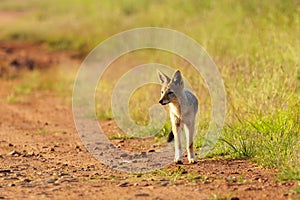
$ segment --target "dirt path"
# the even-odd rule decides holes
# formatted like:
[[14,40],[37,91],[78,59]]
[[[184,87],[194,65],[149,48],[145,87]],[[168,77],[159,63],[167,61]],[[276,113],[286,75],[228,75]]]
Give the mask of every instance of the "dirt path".
[[[73,120],[71,106],[65,98],[59,97],[52,92],[46,91],[35,91],[26,96],[26,101],[22,103],[7,103],[6,98],[11,92],[15,83],[19,79],[0,79],[0,199],[141,199],[277,199],[300,198],[300,197],[286,193],[293,188],[299,187],[296,182],[276,182],[276,169],[268,169],[262,168],[246,160],[203,159],[194,165],[183,165],[177,166],[172,164],[161,171],[143,174],[131,174],[115,171],[101,164],[90,155],[82,144],[76,132]],[[23,49],[24,57],[32,59],[34,63],[42,64],[41,60],[35,60],[34,52],[44,52],[39,45],[30,48],[19,44],[18,49]],[[12,60],[19,57],[14,51],[7,51],[9,44],[5,44],[0,49],[3,62],[11,63]],[[60,56],[64,57],[67,55],[58,53],[50,54],[45,53],[42,57],[45,62],[52,60],[61,60]],[[112,121],[104,122],[106,129],[117,129]],[[9,48],[14,49],[14,44]],[[127,142],[131,145],[135,142]]]

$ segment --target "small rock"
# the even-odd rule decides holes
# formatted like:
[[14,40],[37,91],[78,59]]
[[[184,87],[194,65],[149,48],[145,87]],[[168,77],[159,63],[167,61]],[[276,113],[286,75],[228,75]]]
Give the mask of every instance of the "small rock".
[[129,155],[126,153],[124,153],[119,156],[121,157],[127,157]]
[[149,196],[149,194],[145,193],[138,193],[134,195],[137,197],[144,197]]
[[11,173],[13,172],[9,169],[0,169],[0,173]]
[[66,172],[61,172],[57,174],[59,175],[57,176],[65,176],[69,174]]
[[256,188],[251,186],[249,187],[247,187],[243,190],[247,191],[256,190]]
[[12,187],[16,186],[15,183],[8,184],[10,185],[8,186]]
[[32,181],[33,180],[31,180],[27,178],[23,179],[23,181],[28,183]]
[[8,144],[9,147],[13,147],[14,145],[11,143]]
[[164,187],[168,185],[168,182],[165,182],[160,185]]
[[19,180],[19,178],[15,177],[7,177],[3,178],[3,180]]
[[14,150],[10,152],[9,155],[14,155],[12,156],[16,155],[19,156],[23,154],[15,150]]
[[237,197],[232,197],[231,200],[239,200],[239,198]]
[[141,152],[141,156],[143,157],[147,157],[147,156],[146,152]]
[[148,150],[148,154],[149,153],[155,152],[155,149],[152,149]]
[[237,178],[234,176],[228,176],[227,178],[226,176],[226,181],[230,183],[235,182],[237,182]]
[[29,188],[37,187],[36,186],[36,184],[33,184],[28,183],[24,184],[20,184],[20,186],[24,188],[24,187]]
[[59,181],[55,181],[53,184],[53,185],[58,186],[60,185],[60,182]]
[[98,147],[94,147],[93,150],[96,151],[101,149]]
[[127,187],[129,184],[129,182],[124,182],[119,184],[116,186],[123,187]]
[[15,172],[14,175],[16,177],[25,177],[25,175],[23,173],[19,172]]
[[60,177],[62,178],[58,181],[62,183],[65,182],[78,182],[78,179],[71,177]]
[[46,181],[44,182],[49,183],[53,183],[58,179],[56,178],[49,178],[44,180]]

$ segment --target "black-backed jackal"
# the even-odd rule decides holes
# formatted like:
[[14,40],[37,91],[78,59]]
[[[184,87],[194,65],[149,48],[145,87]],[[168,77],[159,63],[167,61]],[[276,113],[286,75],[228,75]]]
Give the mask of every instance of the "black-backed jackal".
[[198,101],[196,97],[189,91],[184,88],[183,78],[180,71],[178,69],[171,78],[163,73],[158,71],[158,75],[160,82],[162,86],[161,93],[161,97],[159,103],[163,105],[169,104],[170,110],[170,117],[172,125],[172,130],[168,136],[168,142],[172,141],[174,137],[175,147],[175,155],[174,162],[178,164],[182,164],[182,156],[181,133],[184,127],[185,128],[187,147],[188,159],[189,163],[196,163],[197,161],[194,152],[193,143],[195,128],[195,120],[198,109]]

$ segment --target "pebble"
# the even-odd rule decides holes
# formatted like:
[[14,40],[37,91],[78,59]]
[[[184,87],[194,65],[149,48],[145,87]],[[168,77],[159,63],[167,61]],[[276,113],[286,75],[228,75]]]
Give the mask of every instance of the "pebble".
[[58,181],[62,183],[65,182],[77,182],[79,181],[75,178],[71,177],[60,177],[62,178]]
[[164,187],[168,185],[168,182],[165,182],[160,185]]
[[9,169],[0,169],[0,173],[11,173],[13,172]]
[[129,182],[124,182],[117,185],[117,186],[121,187],[125,187],[129,186]]
[[134,195],[137,197],[142,197],[151,196],[147,193],[138,193]]
[[23,179],[23,181],[28,183],[32,181],[33,180],[31,180],[27,178]]
[[57,174],[59,175],[57,176],[65,176],[69,174],[66,172],[61,172]]
[[15,177],[7,177],[3,178],[3,180],[19,180],[19,178]]
[[129,155],[126,153],[124,153],[119,156],[121,157],[127,157]]
[[228,176],[227,178],[226,176],[226,181],[229,182],[237,182],[237,178],[234,176]]
[[44,180],[46,181],[44,182],[49,183],[53,183],[58,179],[56,178],[48,178]]
[[149,153],[155,152],[155,149],[152,149],[148,150],[148,154]]
[[11,155],[15,155],[19,156],[23,154],[15,150],[12,151],[8,154]]

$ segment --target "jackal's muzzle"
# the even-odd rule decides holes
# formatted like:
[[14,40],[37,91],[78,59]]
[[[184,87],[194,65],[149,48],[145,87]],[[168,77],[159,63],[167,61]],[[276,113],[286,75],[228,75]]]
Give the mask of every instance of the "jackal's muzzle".
[[159,103],[162,105],[165,105],[171,102],[167,101],[169,100],[162,99],[158,101],[160,102]]

